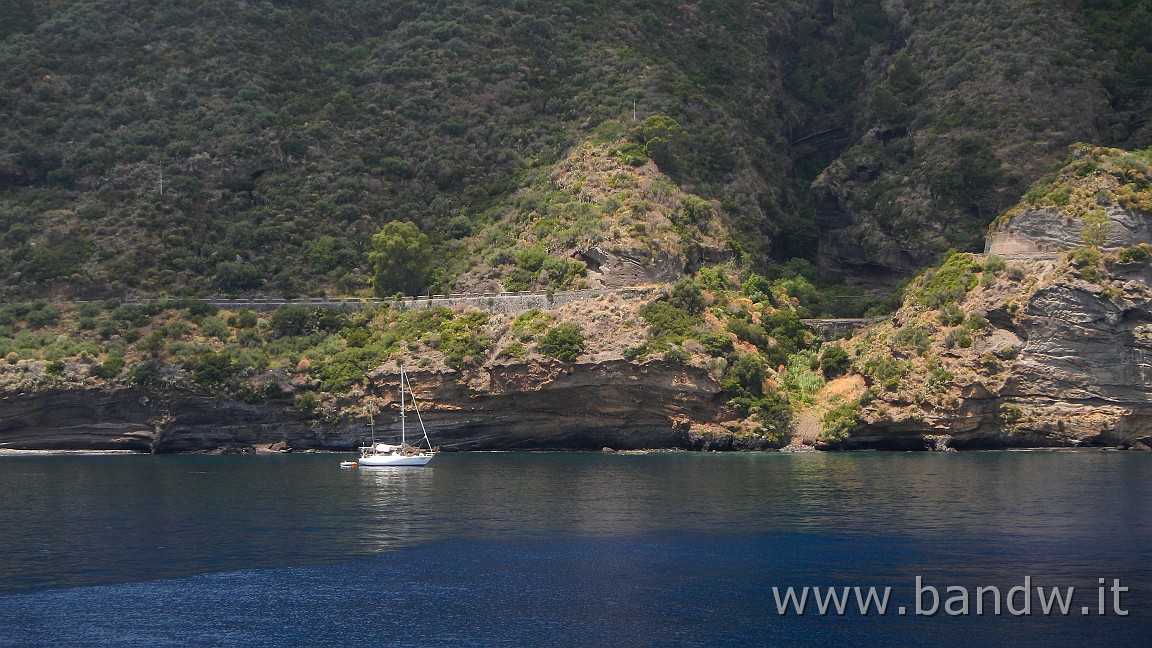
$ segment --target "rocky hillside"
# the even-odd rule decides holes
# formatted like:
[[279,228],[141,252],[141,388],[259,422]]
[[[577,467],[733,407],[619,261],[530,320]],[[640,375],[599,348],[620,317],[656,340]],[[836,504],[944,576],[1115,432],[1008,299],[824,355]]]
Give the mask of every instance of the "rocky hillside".
[[819,341],[802,326],[787,291],[796,281],[750,278],[748,296],[736,291],[733,275],[704,271],[709,291],[690,279],[645,294],[591,293],[587,299],[508,312],[497,304],[452,309],[420,303],[344,312],[306,306],[287,306],[270,313],[221,310],[196,300],[130,305],[115,302],[74,305],[27,303],[0,307],[0,392],[6,404],[0,414],[0,444],[7,448],[115,448],[162,452],[220,449],[284,442],[298,449],[350,449],[363,439],[374,412],[384,434],[395,425],[397,365],[403,363],[413,378],[427,420],[436,427],[436,443],[447,449],[582,448],[762,448],[782,445],[790,418],[789,396],[780,389],[792,354],[801,353],[797,369],[810,378],[813,353],[802,351]]
[[941,266],[927,272],[908,288],[906,303],[889,321],[844,343],[854,358],[854,370],[866,379],[838,414],[827,418],[827,440],[849,447],[1019,447],[1085,445],[1148,446],[1149,394],[1152,388],[1152,246],[1145,193],[1149,186],[1147,154],[1107,149],[1078,148],[1067,164],[1000,220],[993,231],[990,249],[1005,256],[954,254]]
[[[537,245],[558,261],[623,265],[655,277],[729,255],[759,274],[794,257],[818,263],[825,273],[865,285],[888,285],[937,260],[946,247],[977,250],[983,229],[1076,140],[1139,148],[1148,144],[1148,12],[1136,1],[1069,3],[919,0],[746,3],[721,0],[677,5],[655,2],[318,2],[5,0],[0,44],[0,271],[5,299],[255,293],[368,295],[372,288],[371,237],[391,221],[413,222],[430,240],[427,287],[439,291],[481,284],[537,283],[515,255]],[[591,148],[640,173],[634,192],[620,186],[631,173],[576,160]],[[663,229],[646,250],[640,227]],[[564,273],[561,284],[576,285],[579,272]],[[599,255],[616,245],[615,261]]]

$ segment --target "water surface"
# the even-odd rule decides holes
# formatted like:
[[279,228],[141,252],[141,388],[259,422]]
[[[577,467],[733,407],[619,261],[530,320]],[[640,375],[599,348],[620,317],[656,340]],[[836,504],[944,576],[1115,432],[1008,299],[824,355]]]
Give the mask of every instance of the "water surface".
[[[1065,645],[1138,644],[1152,631],[1152,458],[1141,453],[1093,452],[718,454],[483,453],[440,455],[428,468],[339,469],[339,455],[229,456],[0,456],[0,460],[0,645],[817,645],[828,643],[867,645]],[[915,577],[932,586],[996,586],[1005,592],[1030,577],[1035,585],[1078,588],[1069,615],[1007,614],[915,616]],[[885,614],[778,614],[772,587],[891,587],[892,608]],[[1103,617],[1097,609],[1098,578],[1121,579],[1123,616],[1115,615],[1110,592]]]

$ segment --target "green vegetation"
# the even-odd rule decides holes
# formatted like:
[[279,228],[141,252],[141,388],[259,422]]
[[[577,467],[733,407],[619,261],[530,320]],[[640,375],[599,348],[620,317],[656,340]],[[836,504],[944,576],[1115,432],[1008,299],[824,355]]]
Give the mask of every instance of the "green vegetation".
[[982,267],[969,255],[950,251],[940,267],[927,270],[922,277],[920,284],[912,289],[917,300],[926,307],[936,309],[962,300],[969,290],[975,287],[978,282],[976,274],[982,271]]
[[834,378],[845,373],[851,368],[852,362],[848,352],[841,346],[837,344],[829,344],[822,347],[820,355],[819,365],[826,378]]
[[585,352],[586,344],[582,329],[579,325],[573,322],[564,322],[552,328],[540,338],[538,345],[540,350],[544,355],[558,359],[565,362],[574,362]]
[[862,372],[874,381],[882,385],[884,389],[892,391],[897,389],[901,380],[911,367],[907,362],[888,357],[882,356],[878,357],[872,357],[865,361]]
[[[596,285],[594,248],[647,266],[695,268],[722,258],[733,262],[699,269],[635,312],[624,358],[646,357],[712,371],[730,404],[768,436],[783,434],[797,405],[810,402],[824,381],[853,369],[854,355],[836,344],[822,345],[800,320],[806,317],[891,311],[904,296],[900,290],[885,298],[829,280],[814,264],[821,235],[847,262],[843,268],[924,267],[946,248],[974,250],[987,222],[1040,176],[1076,132],[1099,132],[1105,143],[1145,145],[1151,48],[1145,4],[1133,0],[1082,3],[190,2],[184,0],[95,4],[0,0],[0,358],[11,375],[77,382],[91,377],[157,387],[189,385],[204,392],[251,401],[283,398],[306,412],[362,385],[371,371],[402,356],[464,373],[491,358],[578,361],[599,331],[532,309],[514,318],[464,309],[402,308],[347,313],[294,305],[272,313],[217,311],[187,297],[213,295],[416,295],[450,290],[550,290]],[[1081,224],[1084,248],[1069,252],[1069,261],[1087,281],[1152,257],[1144,245],[1106,254],[1096,250],[1108,240],[1108,208],[1152,210],[1152,152],[1075,146],[1062,167],[1025,194],[1025,204],[1057,209]],[[949,348],[970,346],[986,319],[964,312],[963,299],[982,281],[1024,280],[1023,270],[955,251],[908,286],[907,303],[933,311],[885,340],[896,357],[854,360],[874,384],[893,390],[912,367],[930,362],[936,338]],[[155,305],[66,300],[171,295]],[[846,414],[826,423],[826,438],[835,439],[856,421]],[[1113,103],[1085,107],[1075,97],[1096,97],[1102,80]],[[932,364],[930,382],[951,380],[942,364]]]
[[419,295],[427,286],[433,255],[429,237],[410,222],[390,222],[372,238],[372,251],[367,257],[373,268],[373,290],[376,296],[381,297],[399,293],[409,295]]
[[792,399],[807,404],[812,404],[812,395],[825,384],[824,377],[817,371],[819,367],[818,354],[815,349],[808,349],[789,356],[786,369],[780,374],[780,380],[783,387]]
[[[90,3],[49,5],[7,0],[0,35],[0,129],[0,183],[5,193],[0,218],[0,272],[12,294],[42,295],[46,284],[78,295],[266,293],[315,295],[442,291],[476,263],[511,252],[524,229],[532,227],[547,256],[543,284],[556,289],[579,284],[583,268],[565,253],[602,235],[612,196],[592,206],[576,188],[552,189],[547,169],[582,141],[616,145],[629,165],[653,161],[676,182],[695,185],[700,198],[671,214],[686,233],[707,213],[723,211],[748,255],[766,260],[767,241],[788,220],[805,224],[812,240],[811,214],[796,213],[812,174],[791,178],[789,154],[778,146],[790,116],[813,100],[848,123],[844,102],[828,102],[801,79],[834,61],[838,96],[848,97],[869,46],[889,34],[878,2],[871,0],[866,29],[855,11],[829,25],[853,43],[850,55],[815,33],[801,39],[811,47],[809,70],[790,83],[797,97],[777,102],[778,84],[767,89],[779,43],[794,40],[772,14],[737,4],[708,6],[701,16],[659,3],[634,4],[402,2],[389,5],[351,0],[332,8],[301,1],[232,7],[163,0],[97,8]],[[418,243],[421,273],[400,276],[373,237],[395,223],[411,223],[429,238]],[[644,215],[639,197],[618,205]],[[750,115],[747,105],[765,105],[769,112]],[[526,285],[521,272],[508,287]]]
[[[473,269],[506,289],[580,287],[587,269],[570,255],[595,245],[643,254],[673,251],[696,260],[703,238],[712,237],[773,286],[753,281],[747,296],[808,300],[802,280],[773,274],[773,262],[816,259],[817,210],[808,187],[826,170],[844,169],[851,177],[824,176],[851,210],[885,239],[910,242],[921,263],[949,244],[964,248],[1019,185],[1032,180],[1062,142],[1021,150],[1028,163],[1010,157],[1023,132],[1081,133],[1085,130],[1042,112],[1050,93],[1087,87],[1102,73],[1116,104],[1084,116],[1119,144],[1139,125],[1148,46],[1139,27],[1146,11],[1134,1],[1015,7],[961,5],[915,12],[862,0],[842,10],[793,1],[772,9],[749,3],[711,2],[688,8],[666,3],[404,1],[388,5],[352,0],[333,8],[310,2],[278,2],[240,7],[169,0],[108,6],[6,0],[0,30],[0,190],[0,271],[7,297],[262,293],[301,295],[444,292]],[[1134,183],[1118,200],[1143,204],[1138,178],[1147,174],[1138,157],[1115,163]],[[937,231],[922,226],[937,211],[945,220]],[[388,231],[404,222],[428,237]],[[393,245],[415,253],[415,261],[392,257]],[[842,303],[802,304],[814,313]],[[648,176],[651,161],[664,176]]]
[[1083,278],[1088,281],[1097,282],[1102,279],[1101,269],[1101,263],[1103,256],[1100,251],[1093,247],[1091,248],[1076,248],[1068,251],[1067,255],[1069,263],[1078,270]]
[[820,438],[828,442],[837,443],[845,440],[860,426],[859,415],[862,404],[858,401],[843,402],[825,413],[823,417]]

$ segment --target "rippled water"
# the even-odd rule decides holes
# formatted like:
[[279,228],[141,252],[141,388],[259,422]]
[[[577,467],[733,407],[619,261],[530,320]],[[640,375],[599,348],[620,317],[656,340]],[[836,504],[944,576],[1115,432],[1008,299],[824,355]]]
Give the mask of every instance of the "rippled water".
[[[1152,633],[1152,455],[1100,452],[777,454],[442,454],[426,469],[339,469],[339,455],[233,456],[0,456],[0,645],[810,645],[814,644],[995,645],[1138,645]],[[1078,588],[1069,615],[914,615],[916,576],[937,587],[994,585],[1005,591],[1031,577],[1033,584]],[[891,599],[910,613],[778,614],[771,587],[891,587]],[[1127,585],[1117,616],[1109,592],[1104,616],[1097,611],[1099,577]]]

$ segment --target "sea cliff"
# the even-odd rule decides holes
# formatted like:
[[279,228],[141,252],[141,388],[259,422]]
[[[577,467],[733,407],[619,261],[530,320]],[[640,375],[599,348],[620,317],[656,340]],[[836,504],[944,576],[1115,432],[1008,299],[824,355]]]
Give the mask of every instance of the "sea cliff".
[[[451,372],[415,371],[411,375],[422,417],[434,444],[445,450],[542,449],[562,450],[616,448],[753,449],[767,447],[761,438],[726,430],[718,424],[731,417],[716,380],[706,370],[655,360],[638,364],[621,361],[582,363],[534,362],[499,366],[471,372],[467,383]],[[302,413],[287,400],[252,404],[180,390],[161,390],[144,387],[55,389],[5,395],[0,420],[0,436],[6,449],[119,449],[158,453],[249,450],[281,441],[294,450],[350,451],[370,439],[370,413],[379,437],[399,436],[399,406],[391,373],[382,370],[373,375],[363,392],[345,396],[328,415]],[[408,425],[417,423],[409,411]]]
[[1149,449],[1152,381],[1152,240],[1147,213],[1150,172],[1147,159],[1118,150],[1075,147],[1067,165],[1034,190],[992,226],[985,255],[954,254],[940,267],[927,271],[910,286],[905,304],[889,321],[860,333],[844,344],[854,355],[854,370],[867,378],[869,387],[856,399],[858,427],[835,442],[839,447],[924,448],[1102,446]]

